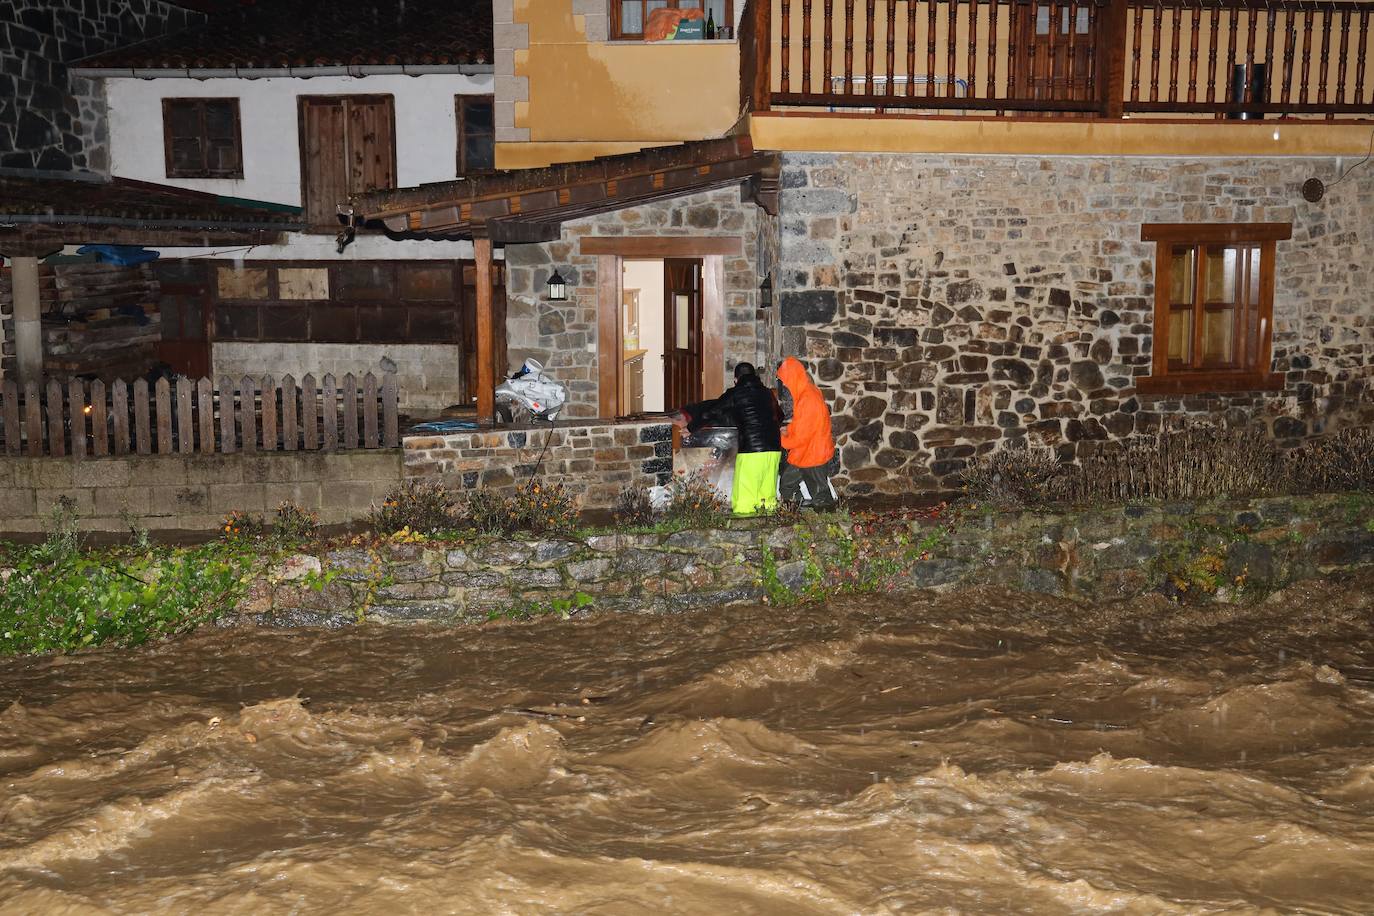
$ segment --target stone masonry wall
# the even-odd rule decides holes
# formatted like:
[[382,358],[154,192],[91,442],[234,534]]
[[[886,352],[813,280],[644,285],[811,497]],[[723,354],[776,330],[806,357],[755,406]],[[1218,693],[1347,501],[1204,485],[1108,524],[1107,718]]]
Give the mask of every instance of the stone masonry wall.
[[667,483],[673,471],[672,426],[659,421],[585,426],[564,424],[515,430],[486,431],[439,436],[408,436],[403,439],[406,477],[437,480],[457,492],[477,488],[508,490],[525,484],[537,471],[540,481],[561,484],[578,498],[582,508],[612,508],[622,488],[633,484],[648,487]]
[[[1217,160],[786,154],[783,161],[782,266],[778,279],[782,354],[807,357],[833,407],[842,467],[839,483],[852,495],[950,490],[969,459],[1002,443],[1024,441],[1056,447],[1067,459],[1104,441],[1156,432],[1163,423],[1188,414],[1221,417],[1231,424],[1264,423],[1275,438],[1290,442],[1348,423],[1374,423],[1374,168],[1357,170],[1316,205],[1303,201],[1299,186],[1310,176],[1332,183],[1351,162],[1322,159]],[[1218,396],[1142,396],[1133,380],[1151,371],[1154,244],[1140,241],[1141,224],[1151,222],[1292,222],[1293,240],[1278,243],[1272,368],[1288,380],[1284,391]]]
[[50,527],[52,508],[61,497],[73,502],[84,530],[126,532],[131,518],[152,531],[215,531],[227,513],[239,510],[260,514],[271,513],[283,499],[319,513],[322,523],[335,524],[360,518],[402,479],[402,462],[399,450],[358,451],[344,452],[277,453],[253,455],[167,455],[78,460],[58,458],[0,458],[0,534],[39,532]]
[[[590,419],[598,414],[597,360],[598,256],[579,255],[577,240],[584,236],[740,236],[743,240],[743,256],[725,258],[725,365],[718,370],[731,379],[734,365],[741,361],[759,362],[765,352],[760,348],[766,332],[766,318],[758,318],[757,303],[761,278],[760,259],[769,256],[769,249],[758,241],[773,232],[771,219],[752,202],[741,202],[739,188],[729,188],[664,201],[565,223],[559,242],[509,246],[504,250],[507,269],[507,324],[509,360],[514,367],[529,355],[540,361],[553,376],[568,386],[569,397],[564,416]],[[568,282],[568,302],[549,302],[546,281],[555,268]]]
[[[362,619],[380,622],[478,623],[493,613],[567,611],[585,606],[599,611],[675,611],[763,600],[768,591],[763,578],[765,548],[773,556],[778,586],[800,593],[806,584],[808,563],[835,564],[841,555],[831,516],[814,516],[797,526],[777,527],[766,520],[737,520],[722,528],[661,533],[618,533],[520,541],[498,540],[447,544],[381,544],[373,548],[345,547],[290,559],[277,574],[257,582],[226,624],[343,626]],[[1295,581],[1374,563],[1374,540],[1368,503],[1354,512],[1350,497],[1337,495],[1195,506],[1180,504],[1111,508],[1065,513],[1006,513],[961,521],[926,557],[900,571],[898,588],[992,585],[1098,600],[1126,598],[1169,587],[1167,569],[1158,560],[1171,552],[1198,553],[1188,533],[1198,527],[1243,533],[1212,544],[1230,582],[1240,576],[1249,586],[1269,590]],[[322,590],[292,578],[321,568],[334,574]],[[924,540],[932,529],[913,522],[913,540]]]
[[132,44],[203,22],[204,15],[155,0],[6,0],[4,18],[0,20],[0,167],[64,171],[75,170],[109,171],[103,87],[83,78],[69,86],[68,64],[108,49]]

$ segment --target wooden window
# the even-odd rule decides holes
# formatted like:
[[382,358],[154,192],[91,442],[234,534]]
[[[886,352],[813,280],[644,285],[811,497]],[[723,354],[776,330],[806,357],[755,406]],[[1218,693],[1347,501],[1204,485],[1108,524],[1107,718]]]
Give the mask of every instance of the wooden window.
[[170,98],[163,100],[164,132],[166,172],[168,178],[244,178],[238,98]]
[[302,180],[302,204],[307,221],[314,227],[336,232],[339,227],[337,208],[352,195],[396,186],[396,162],[393,100],[391,96],[301,96],[299,113]]
[[457,174],[461,175],[494,170],[495,131],[494,126],[494,96],[459,95],[454,98],[457,130]]
[[615,39],[637,40],[643,38],[644,27],[652,11],[665,8],[682,9],[700,9],[713,20],[718,31],[723,28],[734,28],[733,8],[734,0],[612,0],[611,36]]
[[1144,393],[1191,393],[1282,388],[1283,377],[1270,372],[1276,241],[1291,238],[1291,224],[1259,223],[1255,224],[1148,224],[1142,227],[1142,240],[1156,242],[1156,303],[1151,376],[1137,379],[1137,389]]

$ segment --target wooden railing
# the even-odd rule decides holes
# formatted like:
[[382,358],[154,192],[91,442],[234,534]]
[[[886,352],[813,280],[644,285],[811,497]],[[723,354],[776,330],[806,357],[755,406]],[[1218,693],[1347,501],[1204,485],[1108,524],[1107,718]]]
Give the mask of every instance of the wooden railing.
[[1374,111],[1374,80],[1368,79],[1371,3],[1293,2],[1255,0],[1159,0],[1131,4],[1129,15],[1129,90],[1124,107],[1127,112],[1212,114],[1219,117],[1253,114],[1283,115],[1362,116]]
[[1369,75],[1371,2],[1344,3],[1327,0],[856,0],[749,0],[741,25],[741,103],[748,112],[793,107],[841,110],[987,114],[1030,113],[1114,117],[1134,112],[1185,117],[1297,116],[1364,117],[1374,114],[1374,77]]
[[151,387],[146,380],[113,383],[49,380],[44,386],[31,382],[21,387],[9,380],[0,385],[0,437],[5,455],[85,458],[128,455],[233,453],[238,452],[395,448],[399,445],[397,394],[394,377],[387,375],[381,382],[370,372],[359,382],[351,373],[338,380],[327,373],[319,383],[308,373],[299,384],[288,374],[279,383],[272,378],[222,379],[217,387],[208,379],[160,379]]

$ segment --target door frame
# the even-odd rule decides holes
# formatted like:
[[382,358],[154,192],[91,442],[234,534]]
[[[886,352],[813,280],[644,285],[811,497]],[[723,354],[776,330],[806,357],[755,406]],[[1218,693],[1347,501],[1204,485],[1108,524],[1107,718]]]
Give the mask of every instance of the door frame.
[[744,240],[742,236],[665,237],[653,236],[585,236],[580,239],[579,254],[597,256],[597,303],[598,417],[610,419],[620,416],[621,356],[622,261],[627,260],[651,260],[665,258],[698,258],[702,260],[703,286],[702,319],[703,397],[715,398],[725,390],[725,261],[727,257],[744,257]]

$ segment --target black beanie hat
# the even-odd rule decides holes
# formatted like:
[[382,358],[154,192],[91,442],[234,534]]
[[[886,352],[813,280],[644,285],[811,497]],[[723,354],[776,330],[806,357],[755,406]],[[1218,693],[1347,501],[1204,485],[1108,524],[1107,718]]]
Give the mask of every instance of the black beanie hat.
[[756,368],[752,363],[746,362],[742,362],[737,364],[734,370],[734,377],[736,382],[746,376],[756,375]]

